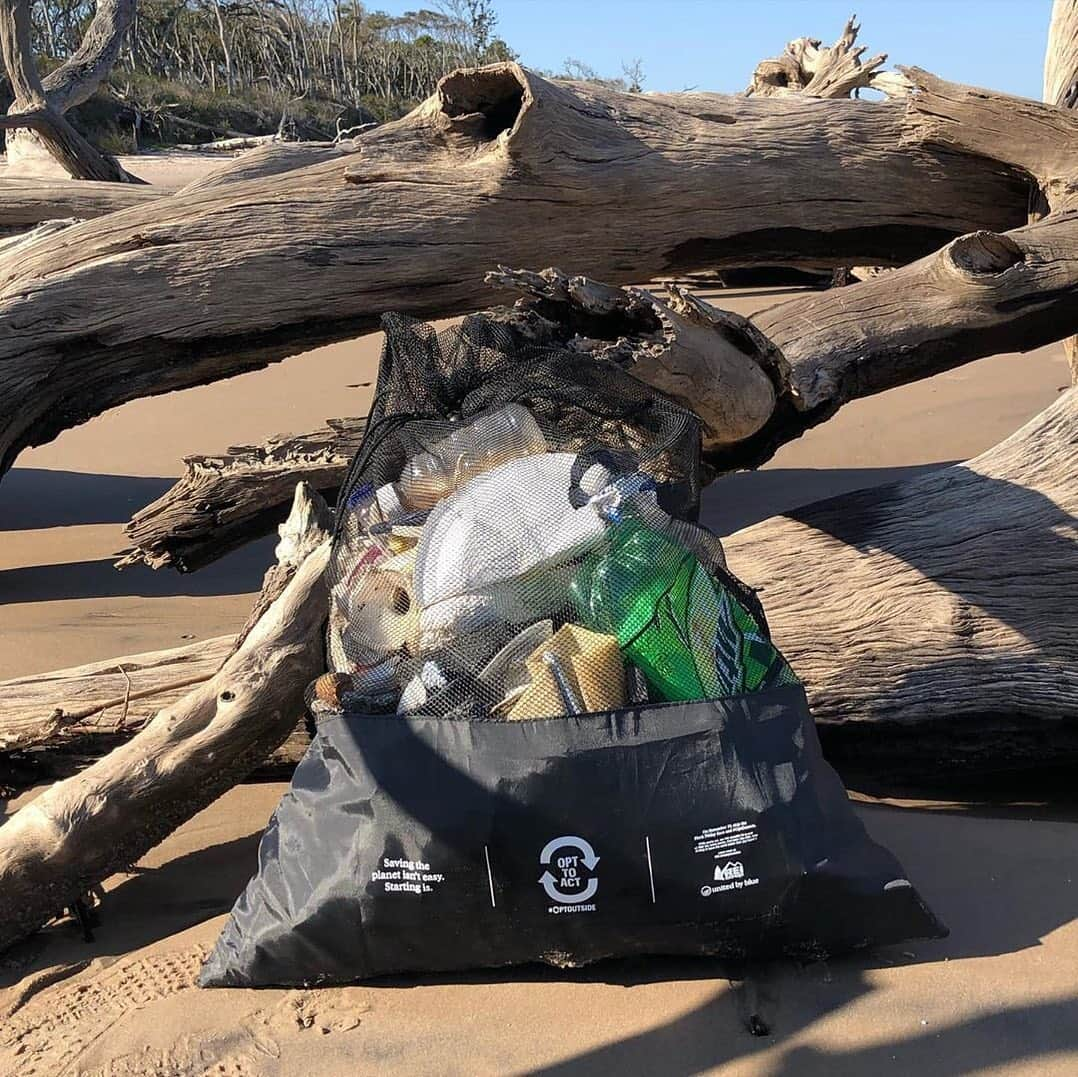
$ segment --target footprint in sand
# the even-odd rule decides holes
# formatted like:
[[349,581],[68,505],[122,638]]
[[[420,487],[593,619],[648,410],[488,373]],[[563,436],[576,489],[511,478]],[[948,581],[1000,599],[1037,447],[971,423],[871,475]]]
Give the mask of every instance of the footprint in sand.
[[[280,1055],[279,1040],[305,1034],[306,1030],[323,1034],[351,1031],[360,1025],[360,1015],[370,1008],[345,989],[292,990],[272,1005],[253,1009],[227,1032],[198,1036],[186,1033],[167,1046],[145,1047],[119,1055],[89,1069],[81,1065],[92,1048],[124,1017],[151,1004],[186,991],[197,991],[195,981],[207,949],[200,945],[173,952],[50,970],[11,989],[0,1001],[0,1009],[8,1018],[0,1029],[0,1074],[17,1073],[22,1077],[56,1077],[77,1073],[81,1077],[260,1077]],[[70,976],[70,982],[57,984],[58,975]]]

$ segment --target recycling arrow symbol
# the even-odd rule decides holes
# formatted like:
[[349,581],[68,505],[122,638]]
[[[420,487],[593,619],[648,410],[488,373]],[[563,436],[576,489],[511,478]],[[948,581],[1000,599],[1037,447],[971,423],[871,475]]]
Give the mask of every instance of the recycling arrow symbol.
[[[578,836],[567,835],[550,840],[540,853],[540,864],[549,867],[538,879],[550,900],[562,903],[576,904],[587,901],[594,897],[598,888],[598,879],[593,876],[580,888],[579,864],[590,872],[594,871],[600,859],[589,842]],[[548,869],[553,862],[560,873],[560,878]],[[579,855],[566,855],[564,850],[576,849]],[[558,851],[563,853],[555,861],[555,855]]]

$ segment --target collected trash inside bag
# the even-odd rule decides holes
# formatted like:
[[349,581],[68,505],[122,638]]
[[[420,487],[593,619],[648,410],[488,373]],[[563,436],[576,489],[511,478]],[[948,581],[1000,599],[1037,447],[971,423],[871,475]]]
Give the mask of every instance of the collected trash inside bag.
[[372,419],[340,499],[330,575],[328,670],[307,693],[318,732],[262,840],[258,868],[202,973],[204,985],[306,984],[349,981],[396,971],[435,971],[536,961],[568,966],[626,953],[710,954],[740,959],[788,954],[816,957],[857,946],[945,933],[890,854],[869,839],[821,752],[800,683],[773,643],[756,597],[727,571],[718,539],[695,524],[699,431],[693,417],[652,394],[619,367],[557,351],[512,349],[496,327],[477,318],[438,335],[422,324],[386,317],[386,347]]

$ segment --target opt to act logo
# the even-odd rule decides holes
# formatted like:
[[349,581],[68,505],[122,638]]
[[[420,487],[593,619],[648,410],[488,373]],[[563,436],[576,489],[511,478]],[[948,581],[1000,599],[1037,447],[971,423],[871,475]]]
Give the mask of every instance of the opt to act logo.
[[600,859],[589,842],[578,836],[567,835],[550,840],[544,847],[539,858],[543,871],[538,880],[548,898],[554,903],[547,909],[550,914],[593,912],[597,909],[592,901],[598,890],[599,882],[596,868]]

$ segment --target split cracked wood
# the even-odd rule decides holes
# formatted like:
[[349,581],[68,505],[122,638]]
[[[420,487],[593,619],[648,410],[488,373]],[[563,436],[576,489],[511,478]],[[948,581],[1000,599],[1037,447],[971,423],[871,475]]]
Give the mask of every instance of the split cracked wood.
[[324,668],[322,633],[328,599],[323,578],[329,552],[325,508],[301,488],[297,493],[294,520],[304,520],[304,528],[282,529],[281,564],[267,581],[267,591],[280,591],[215,675],[160,712],[134,738],[76,776],[52,785],[0,826],[0,948],[34,930],[108,876],[131,865],[162,838],[241,779],[290,734],[302,710],[305,685]]
[[824,48],[820,39],[800,38],[788,43],[782,55],[760,62],[754,71],[751,84],[746,91],[747,96],[782,96],[796,93],[823,98],[847,98],[858,89],[872,86],[889,92],[894,84],[890,74],[877,71],[886,60],[886,54],[881,54],[864,61],[860,59],[866,49],[855,44],[860,27],[852,16],[834,45]]
[[[583,84],[555,84],[508,63],[446,76],[435,95],[404,119],[358,136],[349,152],[298,168],[188,193],[79,225],[20,260],[0,263],[0,471],[10,466],[18,452],[127,400],[227,377],[372,327],[385,309],[434,318],[469,309],[485,271],[500,263],[542,266],[570,258],[579,271],[617,283],[706,266],[758,264],[900,264],[976,227],[1007,229],[1026,220],[1027,182],[992,159],[920,143],[904,102],[729,97],[707,94],[631,95]],[[108,294],[107,310],[93,299]]]
[[182,571],[193,571],[254,537],[269,533],[281,520],[297,483],[302,482],[331,501],[334,497],[349,463],[366,429],[366,419],[334,419],[317,431],[297,437],[278,436],[259,446],[236,446],[220,456],[193,456],[185,459],[185,475],[161,497],[137,513],[124,530],[134,549],[117,563],[119,567],[142,561],[155,568],[168,564]]

